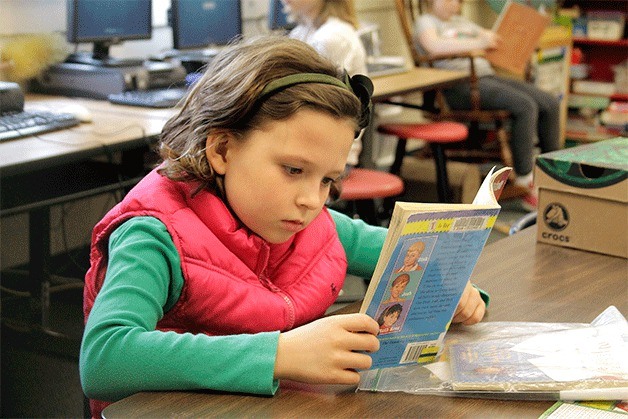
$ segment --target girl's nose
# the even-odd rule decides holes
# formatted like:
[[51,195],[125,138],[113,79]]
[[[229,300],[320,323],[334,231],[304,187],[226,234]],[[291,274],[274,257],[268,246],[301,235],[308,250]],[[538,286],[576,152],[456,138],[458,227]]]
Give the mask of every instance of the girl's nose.
[[302,188],[297,197],[297,205],[301,207],[305,207],[308,209],[315,210],[322,206],[327,198],[328,193],[326,189],[321,187],[320,181],[313,185],[307,185]]

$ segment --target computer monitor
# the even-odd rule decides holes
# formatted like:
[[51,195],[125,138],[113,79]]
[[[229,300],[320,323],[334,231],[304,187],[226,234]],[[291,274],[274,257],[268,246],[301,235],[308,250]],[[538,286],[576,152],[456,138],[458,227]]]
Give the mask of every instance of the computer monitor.
[[171,0],[171,23],[173,34],[173,47],[180,51],[185,50],[204,49],[228,44],[232,40],[242,34],[242,21],[240,0]]
[[112,58],[109,54],[109,46],[129,40],[135,40],[150,39],[152,34],[152,0],[67,0],[67,40],[71,43],[80,43],[89,42],[93,43],[93,53],[77,53],[70,55],[66,61],[103,66],[116,66],[141,64],[142,60],[119,60]]
[[271,30],[289,30],[297,26],[292,22],[291,22],[288,15],[284,10],[284,6],[281,0],[270,0],[269,6],[268,23],[268,28]]

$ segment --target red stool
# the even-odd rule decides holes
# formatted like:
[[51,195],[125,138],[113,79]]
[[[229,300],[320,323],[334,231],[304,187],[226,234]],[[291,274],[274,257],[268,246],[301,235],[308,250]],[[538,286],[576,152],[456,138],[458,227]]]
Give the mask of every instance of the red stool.
[[375,199],[382,198],[389,198],[400,195],[404,190],[404,183],[401,177],[395,174],[382,171],[360,168],[353,168],[342,182],[342,189],[339,199],[345,201],[352,201],[355,206],[355,212],[361,219],[370,224],[379,225],[379,218],[375,203]]
[[451,143],[461,142],[466,140],[468,136],[468,128],[463,123],[442,121],[443,122],[432,122],[420,124],[414,123],[399,123],[383,124],[378,127],[378,131],[384,134],[396,136],[398,139],[394,162],[390,169],[391,173],[399,175],[401,167],[406,151],[406,144],[408,139],[412,139],[421,140],[429,143],[435,160],[438,196],[440,202],[451,202],[452,196],[448,178],[444,145]]

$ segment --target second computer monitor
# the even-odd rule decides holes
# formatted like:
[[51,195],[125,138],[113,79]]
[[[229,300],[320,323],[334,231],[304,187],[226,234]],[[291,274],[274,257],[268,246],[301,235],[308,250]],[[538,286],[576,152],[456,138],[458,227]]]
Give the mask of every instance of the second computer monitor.
[[230,0],[172,0],[171,12],[174,48],[178,50],[200,49],[216,45],[224,45],[242,33],[242,22],[240,1]]

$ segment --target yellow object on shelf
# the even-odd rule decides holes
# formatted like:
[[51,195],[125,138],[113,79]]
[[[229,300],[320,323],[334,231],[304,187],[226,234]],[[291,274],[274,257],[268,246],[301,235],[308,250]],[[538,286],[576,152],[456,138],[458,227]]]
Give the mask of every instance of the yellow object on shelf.
[[4,36],[0,37],[0,61],[3,77],[6,81],[22,82],[38,76],[44,69],[53,64],[63,61],[67,55],[67,45],[61,34],[55,33],[47,33],[43,34],[29,34]]

